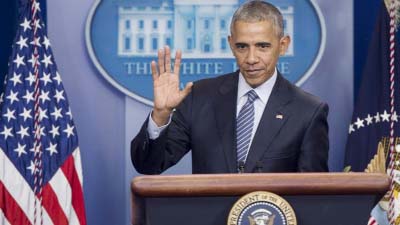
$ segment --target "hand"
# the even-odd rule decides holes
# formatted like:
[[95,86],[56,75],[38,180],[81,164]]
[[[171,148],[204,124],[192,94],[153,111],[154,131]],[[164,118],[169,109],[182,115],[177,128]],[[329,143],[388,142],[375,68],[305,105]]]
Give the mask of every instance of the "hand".
[[151,67],[153,80],[154,98],[154,105],[152,117],[155,123],[159,126],[165,125],[168,121],[168,119],[174,108],[179,105],[186,96],[190,93],[193,83],[189,82],[183,90],[180,90],[179,85],[180,87],[179,73],[182,53],[179,49],[176,53],[174,67],[174,71],[171,71],[171,55],[170,48],[167,46],[162,49],[158,50],[158,72],[157,69],[157,65],[155,61],[151,61]]

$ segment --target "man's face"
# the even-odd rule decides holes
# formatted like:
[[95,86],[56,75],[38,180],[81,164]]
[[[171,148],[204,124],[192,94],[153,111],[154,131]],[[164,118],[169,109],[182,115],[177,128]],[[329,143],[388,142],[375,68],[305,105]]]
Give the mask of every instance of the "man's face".
[[270,78],[273,75],[276,64],[280,55],[284,55],[291,39],[287,36],[279,38],[274,29],[273,23],[267,20],[266,21],[254,22],[250,22],[236,21],[233,27],[231,36],[228,37],[229,43],[238,65],[247,83],[254,88],[260,85]]

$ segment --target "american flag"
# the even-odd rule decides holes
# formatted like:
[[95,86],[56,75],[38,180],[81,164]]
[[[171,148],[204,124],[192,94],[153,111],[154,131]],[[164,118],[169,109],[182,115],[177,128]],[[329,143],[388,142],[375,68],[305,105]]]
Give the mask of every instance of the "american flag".
[[4,92],[1,96],[0,114],[0,225],[54,224],[58,225],[69,224],[86,224],[82,182],[82,169],[76,129],[64,89],[60,78],[41,15],[40,4],[34,0],[30,0],[26,5],[19,19],[19,24],[13,46],[13,50],[9,62],[9,70],[6,76]]

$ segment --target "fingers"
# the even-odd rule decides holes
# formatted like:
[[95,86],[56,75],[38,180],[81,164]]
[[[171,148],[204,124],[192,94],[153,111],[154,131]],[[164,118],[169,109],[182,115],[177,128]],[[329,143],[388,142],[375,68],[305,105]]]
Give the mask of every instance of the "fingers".
[[163,49],[159,49],[158,52],[158,63],[159,73],[161,74],[165,73],[165,64],[164,57],[165,59],[165,54]]
[[165,69],[167,73],[170,73],[171,71],[171,55],[170,48],[167,46],[164,47],[165,53]]
[[157,62],[153,61],[151,63],[151,69],[153,81],[154,81],[158,78],[157,67],[156,63]]
[[[157,79],[159,75],[163,74],[164,73],[171,73],[171,51],[169,47],[170,46],[165,46],[164,49],[159,49],[158,52],[158,65],[153,60],[151,63],[151,68],[153,80]],[[174,74],[179,76],[182,53],[180,49],[176,51],[173,74],[174,72]],[[157,65],[158,67],[158,73],[157,70]]]
[[182,54],[181,50],[177,50],[176,52],[174,66],[174,74],[179,75],[180,69],[181,60]]

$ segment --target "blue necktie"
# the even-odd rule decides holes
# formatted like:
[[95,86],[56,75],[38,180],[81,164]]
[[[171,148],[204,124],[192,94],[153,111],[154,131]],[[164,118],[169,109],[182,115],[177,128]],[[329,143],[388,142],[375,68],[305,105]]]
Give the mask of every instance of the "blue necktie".
[[240,111],[236,121],[236,130],[237,138],[236,136],[237,146],[237,159],[239,163],[244,163],[247,157],[248,152],[253,129],[254,119],[254,101],[259,97],[253,89],[247,93],[247,101]]

